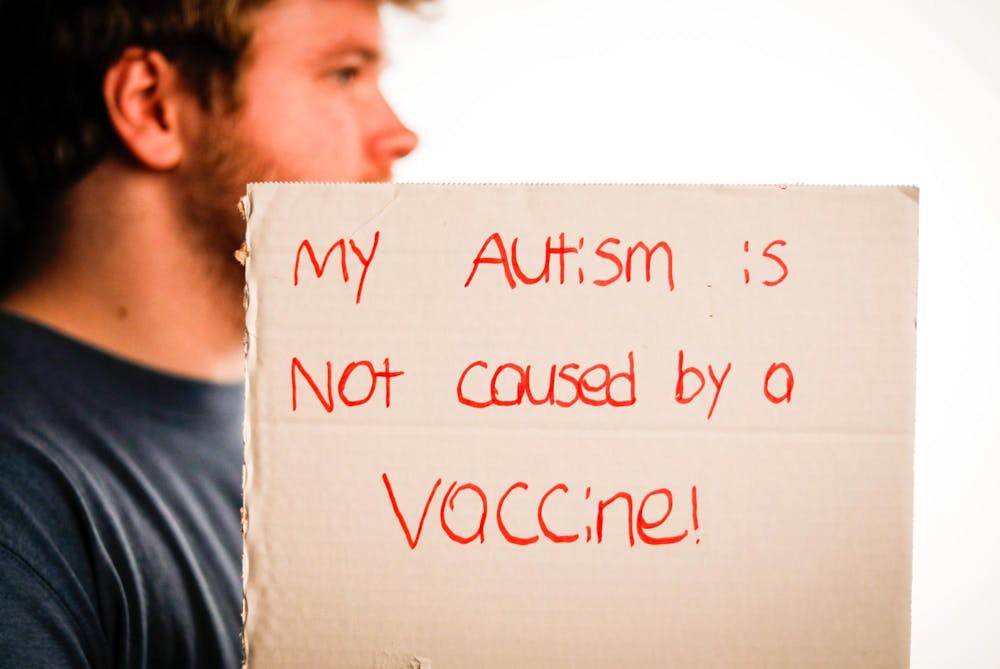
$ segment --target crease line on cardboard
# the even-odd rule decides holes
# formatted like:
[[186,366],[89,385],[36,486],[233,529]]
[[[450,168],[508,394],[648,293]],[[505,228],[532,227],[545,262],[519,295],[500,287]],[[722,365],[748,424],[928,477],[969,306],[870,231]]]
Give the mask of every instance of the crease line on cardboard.
[[392,184],[392,197],[380,209],[359,225],[348,235],[348,239],[353,239],[355,235],[365,228],[371,226],[377,221],[382,218],[385,214],[398,200],[400,196],[400,189],[398,184]]
[[373,664],[373,669],[432,669],[432,661],[428,658],[410,653],[398,652],[393,652],[385,650],[381,650],[374,653]]

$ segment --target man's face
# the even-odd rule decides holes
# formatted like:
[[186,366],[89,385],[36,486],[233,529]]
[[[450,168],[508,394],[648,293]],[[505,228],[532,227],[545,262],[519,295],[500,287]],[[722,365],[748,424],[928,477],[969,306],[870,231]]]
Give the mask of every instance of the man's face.
[[237,90],[238,108],[232,113],[209,113],[192,145],[189,160],[181,176],[181,191],[191,226],[190,235],[194,248],[224,261],[223,272],[234,274],[234,284],[242,288],[242,274],[232,268],[232,253],[241,243],[245,231],[233,205],[244,192],[247,181],[384,181],[390,179],[393,162],[413,151],[417,137],[402,124],[383,98],[378,85],[382,56],[378,3],[373,0],[271,0],[254,16],[251,43],[242,65]]
[[267,177],[278,180],[329,181],[384,181],[391,178],[392,163],[413,150],[417,137],[402,125],[382,96],[378,84],[382,58],[378,3],[371,0],[273,0],[256,14],[252,40],[240,78],[239,93],[241,106],[233,132],[243,149],[253,151],[253,163],[269,172]]

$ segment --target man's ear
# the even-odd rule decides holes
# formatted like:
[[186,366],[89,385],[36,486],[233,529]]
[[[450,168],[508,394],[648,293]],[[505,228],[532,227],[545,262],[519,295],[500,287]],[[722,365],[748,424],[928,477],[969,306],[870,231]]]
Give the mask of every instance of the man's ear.
[[178,68],[157,51],[130,46],[107,71],[104,79],[103,92],[111,122],[126,148],[142,163],[151,169],[168,170],[178,165],[184,155],[184,144],[180,121],[183,106],[190,101],[190,94],[184,87]]

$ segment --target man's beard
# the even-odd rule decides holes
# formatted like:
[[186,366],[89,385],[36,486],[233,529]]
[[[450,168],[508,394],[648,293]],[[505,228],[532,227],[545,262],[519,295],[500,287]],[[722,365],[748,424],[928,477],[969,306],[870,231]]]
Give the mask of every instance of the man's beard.
[[217,305],[219,316],[226,319],[242,334],[244,326],[244,269],[234,254],[244,244],[246,225],[237,207],[248,182],[269,180],[269,170],[254,161],[253,150],[237,135],[235,114],[214,117],[195,146],[190,167],[182,178],[183,218],[188,229],[184,232],[191,250],[203,268],[206,289],[219,297],[221,304]]

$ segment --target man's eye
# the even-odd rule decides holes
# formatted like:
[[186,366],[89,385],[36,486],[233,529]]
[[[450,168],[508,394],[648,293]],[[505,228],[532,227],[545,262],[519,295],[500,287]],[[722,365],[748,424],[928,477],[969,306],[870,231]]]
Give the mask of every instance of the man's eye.
[[341,85],[345,86],[353,82],[360,74],[360,68],[356,67],[343,67],[331,71],[330,76]]

